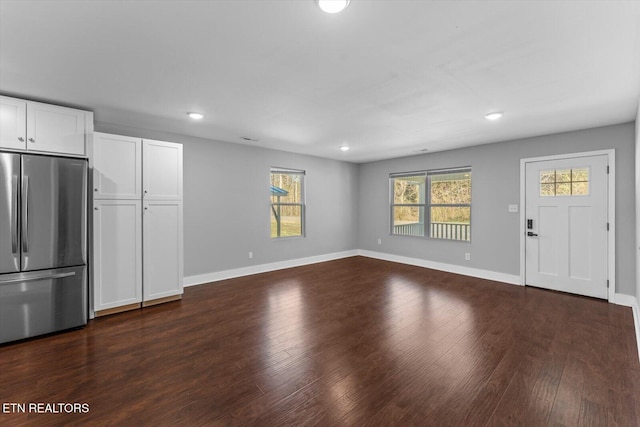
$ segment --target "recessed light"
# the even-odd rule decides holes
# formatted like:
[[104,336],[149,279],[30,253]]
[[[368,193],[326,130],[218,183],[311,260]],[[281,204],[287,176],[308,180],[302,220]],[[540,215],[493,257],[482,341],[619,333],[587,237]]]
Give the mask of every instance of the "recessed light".
[[204,117],[203,114],[195,112],[189,112],[188,115],[191,118],[195,120],[199,120],[203,118]]
[[340,146],[340,150],[342,150],[344,152],[348,151],[351,148],[345,145],[342,146]]
[[492,112],[485,114],[485,116],[484,117],[489,120],[496,120],[502,117],[504,113],[502,112]]
[[315,2],[321,10],[327,13],[333,14],[338,13],[344,10],[349,4],[351,0],[314,0]]

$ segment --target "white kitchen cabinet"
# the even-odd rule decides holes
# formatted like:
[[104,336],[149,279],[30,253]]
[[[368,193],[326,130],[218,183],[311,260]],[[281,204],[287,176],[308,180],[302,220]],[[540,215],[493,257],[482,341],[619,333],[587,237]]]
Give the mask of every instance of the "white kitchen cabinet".
[[27,107],[27,149],[30,150],[81,155],[85,155],[86,112],[79,110],[34,102],[28,102]]
[[106,310],[112,310],[117,307],[137,308],[142,300],[142,223],[141,200],[94,200],[93,231],[94,253],[93,273],[94,289],[94,311],[99,312]]
[[143,177],[144,200],[181,200],[183,188],[182,180],[183,172],[182,168],[183,162],[182,145],[169,142],[149,140],[145,139],[143,142],[143,156],[144,160]]
[[[97,316],[173,300],[180,299],[183,292],[183,216],[182,193],[182,147],[178,144],[95,132],[91,149],[91,162],[93,169],[94,235],[93,239],[94,257],[94,310]],[[138,212],[134,213],[133,205],[137,206]],[[140,222],[134,224],[134,216]],[[141,272],[139,282],[137,272]]]
[[2,96],[0,99],[0,147],[5,148],[22,150],[26,149],[26,101]]
[[145,305],[156,300],[183,294],[183,286],[182,282],[183,272],[183,212],[182,201],[145,201],[143,216],[144,237],[143,242],[143,263],[144,267],[143,290],[143,300]]
[[142,166],[142,144],[140,139],[129,137],[95,132],[93,139],[93,193],[95,199],[128,199],[141,200]]
[[0,140],[0,147],[2,148],[80,156],[86,156],[86,143],[88,136],[93,130],[93,113],[81,110],[14,98],[1,96],[0,100],[2,120],[2,128]]

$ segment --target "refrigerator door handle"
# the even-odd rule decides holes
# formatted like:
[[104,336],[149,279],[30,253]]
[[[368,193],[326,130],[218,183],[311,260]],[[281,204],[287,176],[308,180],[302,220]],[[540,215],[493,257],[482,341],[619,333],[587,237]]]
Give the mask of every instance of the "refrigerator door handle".
[[29,178],[26,174],[23,178],[23,216],[22,239],[22,247],[23,253],[27,253],[29,250],[29,246],[28,242],[29,238],[29,229],[28,225],[29,213]]
[[5,279],[0,278],[0,285],[33,281],[38,281],[48,279],[56,279],[74,276],[76,273],[73,271],[69,272],[54,274],[49,273],[45,274],[30,275],[29,277],[24,277]]
[[12,253],[18,253],[18,195],[19,191],[18,184],[18,178],[17,174],[12,176],[13,190],[14,190],[11,210],[12,220],[11,229],[12,235]]

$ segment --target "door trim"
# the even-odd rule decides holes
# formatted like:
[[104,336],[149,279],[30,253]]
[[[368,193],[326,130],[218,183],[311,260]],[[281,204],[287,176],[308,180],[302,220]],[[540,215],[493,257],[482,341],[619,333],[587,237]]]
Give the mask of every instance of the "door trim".
[[607,278],[609,282],[609,287],[607,291],[608,298],[608,302],[613,302],[616,288],[615,259],[615,237],[616,233],[615,220],[615,149],[607,149],[593,151],[536,157],[530,158],[525,158],[520,160],[520,285],[525,286],[526,263],[525,252],[526,191],[525,183],[526,175],[526,164],[534,162],[556,160],[603,155],[608,156],[608,162],[609,168],[608,181],[607,216],[609,225],[608,242]]

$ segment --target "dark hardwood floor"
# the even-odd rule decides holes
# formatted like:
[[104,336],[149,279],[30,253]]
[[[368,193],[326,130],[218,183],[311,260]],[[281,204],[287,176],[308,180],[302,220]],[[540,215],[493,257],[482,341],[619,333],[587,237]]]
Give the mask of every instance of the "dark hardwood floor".
[[0,413],[0,425],[249,425],[264,426],[303,425],[335,426],[434,425],[558,425],[637,426],[640,422],[640,374],[631,309],[596,300],[531,288],[526,288],[361,257],[356,257],[187,288],[182,301],[92,320],[84,329],[0,347],[0,404],[17,403],[87,403],[89,412],[72,414]]

